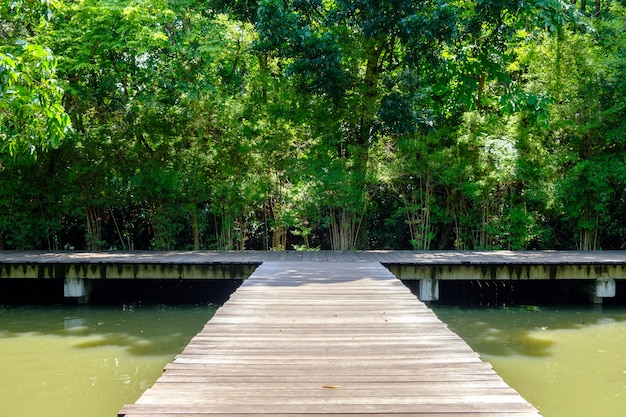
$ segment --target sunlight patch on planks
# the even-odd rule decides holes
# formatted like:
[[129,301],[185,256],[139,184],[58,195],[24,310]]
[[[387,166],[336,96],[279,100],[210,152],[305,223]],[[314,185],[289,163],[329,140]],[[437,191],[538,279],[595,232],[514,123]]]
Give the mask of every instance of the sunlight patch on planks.
[[511,388],[461,339],[444,324],[385,268],[377,262],[351,263],[312,263],[264,262],[215,315],[172,363],[168,364],[159,380],[134,403],[120,410],[120,416],[252,416],[269,415],[292,416],[358,416],[362,415],[401,416],[538,416],[538,411]]

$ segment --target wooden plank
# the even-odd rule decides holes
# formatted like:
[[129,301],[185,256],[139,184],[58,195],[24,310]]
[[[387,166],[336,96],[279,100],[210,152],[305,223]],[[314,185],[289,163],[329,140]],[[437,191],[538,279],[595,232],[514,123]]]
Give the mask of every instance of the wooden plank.
[[338,260],[336,256],[337,253],[338,255],[338,252],[334,251],[326,251],[326,254],[327,262],[337,262]]
[[[456,375],[465,374],[486,374],[493,375],[494,372],[490,364],[480,361],[473,361],[467,362],[462,366],[450,361],[443,361],[426,364],[411,363],[400,369],[395,369],[391,373],[401,376],[425,375],[440,377],[452,373]],[[166,364],[164,371],[173,370],[183,372],[208,372],[212,370],[217,374],[244,373],[271,375],[277,365],[266,363],[252,365],[242,364],[199,364],[188,361],[178,361]],[[375,376],[386,375],[390,373],[386,361],[381,360],[373,363],[341,364],[334,367],[332,371],[338,373],[352,372],[356,375],[368,375]],[[293,363],[284,363],[280,365],[281,371],[302,375],[303,378],[316,372],[328,375],[332,370],[317,363],[309,364],[299,362]]]
[[[247,390],[281,391],[286,390],[309,390],[313,387],[318,388],[329,381],[322,378],[313,378],[307,381],[299,380],[286,381],[279,377],[268,379],[250,381],[239,378],[235,380],[220,380],[216,382],[212,375],[184,375],[172,373],[165,373],[159,380],[159,384],[171,384],[183,387],[187,384],[204,384],[202,388],[209,388],[218,391],[230,390],[234,391]],[[363,381],[361,378],[346,382],[341,388],[344,395],[347,391],[362,390],[374,390],[379,393],[391,386],[410,386],[411,391],[418,387],[420,393],[428,391],[441,393],[443,389],[450,394],[455,389],[472,389],[470,382],[479,381],[482,389],[489,389],[494,388],[509,389],[508,385],[503,381],[483,377],[477,380],[459,379],[457,375],[455,379],[439,381],[426,378],[419,380],[410,379],[400,383],[392,376],[370,381]],[[410,395],[416,394],[414,390]]]
[[476,413],[501,413],[498,415],[514,415],[521,412],[525,415],[539,416],[538,412],[527,403],[508,403],[504,402],[494,403],[487,399],[471,403],[460,401],[439,402],[440,398],[434,398],[428,402],[400,404],[391,403],[383,404],[335,404],[331,403],[301,404],[287,404],[283,405],[269,404],[196,404],[174,404],[170,403],[152,404],[136,404],[132,406],[125,406],[118,415],[123,416],[129,414],[158,416],[164,413],[193,416],[197,413],[202,413],[206,415],[219,414],[246,414],[254,416],[263,415],[279,415],[288,414],[303,415],[310,414],[319,415],[343,414],[354,413],[358,409],[357,415],[377,415],[386,416],[398,414],[404,414],[409,416],[434,415],[448,414],[458,416],[472,416]]
[[[531,265],[626,265],[626,251],[410,251],[378,251],[350,251],[346,252],[326,251],[310,251],[311,257],[315,254],[318,261],[367,263],[372,262],[407,264],[424,264],[459,265],[465,263],[485,265],[508,265],[512,264]],[[260,263],[265,261],[290,260],[287,255],[298,256],[304,261],[306,251],[297,254],[293,251],[112,251],[108,252],[68,251],[49,252],[45,251],[0,251],[0,264],[105,264],[195,264],[218,263]]]
[[183,352],[167,365],[160,379],[132,405],[125,406],[119,414],[129,416],[177,416],[344,415],[416,416],[425,415],[538,416],[538,412],[502,380],[468,345],[452,332],[424,305],[371,256],[350,252],[333,254],[335,262],[302,262],[298,254],[283,253],[281,262],[264,262],[190,342]]
[[[261,396],[253,392],[249,395],[233,394],[235,398],[225,395],[214,395],[209,391],[202,389],[203,384],[189,384],[186,389],[172,390],[169,383],[164,390],[157,384],[154,388],[147,390],[136,403],[149,405],[162,404],[168,399],[178,405],[192,405],[209,407],[218,406],[273,406],[279,410],[291,406],[290,412],[296,407],[302,407],[304,411],[313,410],[318,406],[353,406],[352,412],[356,408],[367,407],[369,411],[376,410],[380,413],[384,408],[378,406],[390,407],[395,406],[407,413],[411,408],[419,408],[420,405],[434,408],[446,405],[453,406],[466,405],[469,409],[473,405],[478,407],[485,406],[483,410],[489,407],[497,408],[502,405],[507,406],[515,405],[512,409],[523,409],[527,410],[531,407],[517,394],[505,393],[485,393],[474,386],[474,392],[457,392],[446,395],[441,393],[434,395],[417,395],[417,391],[412,391],[412,395],[402,396],[392,389],[387,396],[383,393],[375,395],[349,396],[337,395],[342,391],[340,385],[334,385],[340,388],[329,389],[319,386],[306,392],[297,392],[283,391],[279,393],[275,392]],[[201,387],[195,389],[193,385]]]
[[[516,412],[513,414],[509,412],[489,411],[491,412],[474,412],[463,415],[474,417],[537,417],[537,412]],[[232,413],[194,413],[193,415],[197,417],[246,417],[259,414],[255,412],[251,413]],[[290,413],[282,413],[280,414],[273,414],[283,417],[318,417],[322,414],[316,413],[300,413],[296,414]],[[432,413],[413,412],[409,414],[400,413],[386,414],[394,417],[432,416]],[[363,417],[362,413],[357,414],[351,413],[325,413],[324,417]],[[460,413],[437,413],[436,417],[459,417]],[[183,413],[159,413],[159,417],[180,417]],[[148,415],[145,413],[135,413],[131,412],[125,415],[128,417],[135,417]]]

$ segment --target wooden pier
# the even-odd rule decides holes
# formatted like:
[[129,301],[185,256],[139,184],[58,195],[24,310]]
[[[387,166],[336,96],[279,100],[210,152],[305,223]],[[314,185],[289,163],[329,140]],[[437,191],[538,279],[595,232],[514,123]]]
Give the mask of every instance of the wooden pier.
[[393,272],[401,279],[478,280],[596,279],[602,277],[610,277],[614,279],[626,279],[626,251],[412,251],[378,251],[139,251],[112,251],[94,252],[72,251],[51,252],[39,251],[0,251],[0,279],[167,279],[217,279],[246,278],[254,268],[264,262],[312,262],[316,263],[379,262],[386,266],[395,268]]
[[375,259],[359,259],[359,254],[351,254],[351,261],[345,260],[297,262],[277,259],[263,262],[179,355],[165,369],[158,381],[133,404],[124,406],[118,415],[127,417],[152,416],[158,417],[191,416],[405,416],[539,416],[538,411],[504,382],[465,342],[452,332],[420,301]]
[[378,262],[387,267],[398,279],[419,281],[419,296],[422,301],[435,301],[439,299],[439,281],[446,280],[475,281],[588,280],[592,285],[594,302],[616,296],[617,280],[626,280],[626,251],[599,251],[593,252],[571,251],[345,251],[142,251],[80,252],[0,251],[0,284],[3,279],[55,279],[64,281],[64,297],[88,300],[94,287],[112,280],[159,279],[179,280],[246,279],[262,262],[331,263],[361,263]]

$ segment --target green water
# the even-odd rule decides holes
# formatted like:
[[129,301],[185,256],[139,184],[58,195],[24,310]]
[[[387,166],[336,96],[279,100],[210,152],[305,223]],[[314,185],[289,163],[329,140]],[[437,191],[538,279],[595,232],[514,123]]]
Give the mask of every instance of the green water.
[[626,415],[626,309],[601,310],[590,308],[506,308],[496,309],[435,307],[436,314],[478,352],[484,360],[491,362],[496,371],[525,398],[538,408],[544,417],[613,417]]
[[160,375],[164,365],[172,360],[209,319],[215,311],[215,307],[133,307],[123,306],[118,308],[92,307],[0,307],[0,392],[2,396],[0,403],[0,417],[77,416],[114,417],[124,404],[134,402]]
[[[113,417],[125,403],[133,403],[160,375],[164,365],[172,360],[211,317],[215,309],[210,307],[172,307],[158,306],[137,308],[69,307],[0,307],[0,417],[76,416]],[[436,307],[436,313],[490,363],[505,380],[541,411],[544,417],[614,417],[623,415],[626,408],[626,308],[600,311],[587,308],[570,309],[547,308],[504,308],[500,309]]]

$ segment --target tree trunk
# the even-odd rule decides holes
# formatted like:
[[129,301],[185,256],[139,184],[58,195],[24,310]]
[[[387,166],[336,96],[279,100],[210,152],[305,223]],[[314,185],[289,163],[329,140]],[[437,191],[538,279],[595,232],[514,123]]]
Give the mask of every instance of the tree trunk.
[[589,251],[598,250],[599,244],[599,215],[594,216],[587,208],[583,221],[579,220],[579,233],[578,250],[585,251]]
[[86,238],[87,250],[96,251],[101,250],[102,246],[102,229],[101,218],[96,207],[87,204],[86,209],[86,230],[87,228]]
[[221,250],[230,250],[234,249],[234,243],[233,234],[234,222],[231,216],[224,213],[221,217],[221,222],[218,222],[218,217],[216,216],[215,224],[217,247]]
[[286,248],[287,233],[283,226],[278,225],[273,229],[272,242],[272,250],[282,251],[287,249]]
[[197,206],[195,203],[192,208],[191,222],[193,241],[193,249],[196,250],[200,250],[200,235],[198,221]]
[[427,173],[425,178],[419,177],[419,188],[413,193],[408,193],[407,197],[400,199],[404,205],[407,218],[406,221],[409,228],[411,243],[414,250],[429,250],[433,236],[433,226],[431,222],[431,203],[433,199],[430,178]]
[[122,246],[122,250],[126,250],[127,249],[126,245],[125,240],[122,234],[119,226],[115,217],[113,209],[109,206],[109,211],[112,219],[114,223],[114,225]]
[[236,233],[237,241],[237,245],[235,249],[241,251],[245,250],[245,247],[247,239],[247,221],[243,214],[240,218],[235,220],[235,224],[237,228]]
[[330,241],[332,250],[341,251],[355,250],[363,216],[343,208],[330,208]]
[[278,198],[271,196],[268,203],[273,220],[272,235],[272,242],[271,249],[279,251],[286,250],[287,240],[287,229],[282,218],[282,212],[284,203],[281,196],[283,188],[283,183],[278,183]]
[[482,110],[483,108],[483,98],[484,94],[486,77],[486,73],[483,72],[478,78],[478,88],[475,105],[477,109]]

